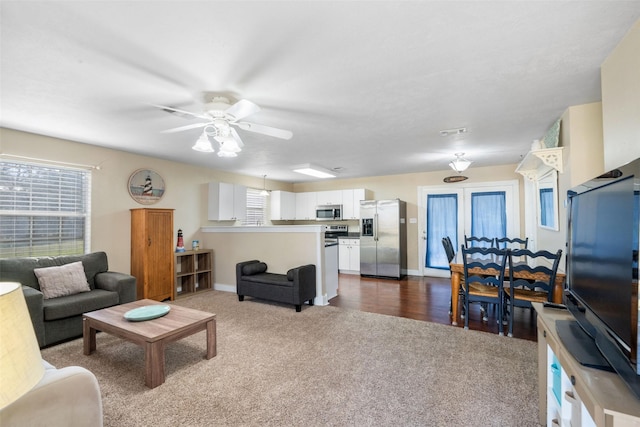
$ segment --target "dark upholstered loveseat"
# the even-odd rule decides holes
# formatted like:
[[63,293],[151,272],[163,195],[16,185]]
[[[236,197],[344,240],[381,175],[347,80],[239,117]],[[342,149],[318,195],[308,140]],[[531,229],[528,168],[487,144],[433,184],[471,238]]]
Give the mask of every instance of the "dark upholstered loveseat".
[[[71,338],[82,336],[82,314],[88,312],[136,300],[136,278],[127,274],[108,271],[107,255],[103,251],[75,256],[41,257],[31,257],[0,259],[0,281],[8,281],[21,283],[40,348]],[[90,291],[46,299],[41,291],[38,279],[33,269],[66,265],[80,260],[85,272]]]
[[237,295],[240,301],[244,301],[244,296],[249,296],[257,298],[295,305],[296,311],[300,313],[302,304],[308,301],[309,305],[313,305],[316,294],[316,270],[315,265],[311,264],[290,269],[286,274],[268,273],[266,264],[257,260],[251,260],[236,264]]

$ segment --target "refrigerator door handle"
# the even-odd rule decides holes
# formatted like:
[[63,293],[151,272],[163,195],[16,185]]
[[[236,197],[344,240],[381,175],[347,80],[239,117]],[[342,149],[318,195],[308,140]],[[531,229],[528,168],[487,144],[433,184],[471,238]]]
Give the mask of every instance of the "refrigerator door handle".
[[374,230],[374,241],[378,241],[378,213],[374,214],[374,222],[373,226]]

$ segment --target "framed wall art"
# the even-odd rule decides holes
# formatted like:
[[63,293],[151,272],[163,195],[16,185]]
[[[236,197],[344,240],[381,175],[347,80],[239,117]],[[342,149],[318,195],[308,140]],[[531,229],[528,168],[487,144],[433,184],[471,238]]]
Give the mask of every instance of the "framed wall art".
[[165,190],[165,183],[160,174],[153,170],[149,169],[140,169],[133,172],[129,178],[128,185],[128,190],[131,197],[137,202],[144,205],[150,205],[158,202],[163,197]]

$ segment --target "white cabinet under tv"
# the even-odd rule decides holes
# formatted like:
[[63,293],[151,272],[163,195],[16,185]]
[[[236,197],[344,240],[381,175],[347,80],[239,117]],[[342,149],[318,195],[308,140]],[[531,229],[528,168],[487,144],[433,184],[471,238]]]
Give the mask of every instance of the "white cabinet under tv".
[[556,321],[571,320],[572,316],[568,311],[548,308],[544,308],[539,302],[532,304],[537,313],[538,349],[539,423],[546,426],[622,427],[640,427],[640,399],[636,398],[616,373],[599,370],[582,366],[573,357],[558,336],[556,329]]

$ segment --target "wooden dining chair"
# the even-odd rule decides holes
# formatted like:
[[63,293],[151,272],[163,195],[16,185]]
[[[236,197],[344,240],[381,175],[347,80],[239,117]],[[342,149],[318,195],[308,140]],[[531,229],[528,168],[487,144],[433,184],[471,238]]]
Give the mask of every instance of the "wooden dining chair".
[[513,325],[514,307],[532,308],[531,302],[540,302],[553,301],[553,289],[560,260],[562,254],[562,250],[552,253],[546,250],[534,251],[523,249],[521,250],[510,250],[508,258],[509,264],[509,285],[504,287],[504,295],[508,321],[508,336],[513,336]]
[[503,249],[509,249],[513,250],[520,249],[528,249],[528,238],[523,239],[521,238],[509,238],[506,237],[502,238],[496,238],[496,247]]
[[486,237],[469,236],[465,235],[465,247],[469,248],[472,247],[493,248],[497,247],[495,243],[495,239]]
[[[443,247],[445,251],[449,265],[455,257],[455,252],[454,247],[451,240],[447,235],[442,240]],[[461,285],[459,289],[459,299],[464,305],[464,291],[462,287],[464,280],[461,280]],[[453,311],[452,308],[452,298],[451,296],[449,310],[449,314],[451,315]],[[461,316],[463,319],[466,313],[463,306],[461,313]]]
[[471,247],[467,248],[463,245],[461,248],[463,256],[464,282],[465,310],[467,314],[464,328],[468,330],[469,318],[469,304],[472,302],[491,303],[497,305],[497,310],[499,330],[499,335],[503,335],[503,305],[504,301],[503,292],[503,286],[508,250],[504,250],[496,248],[485,248]]

